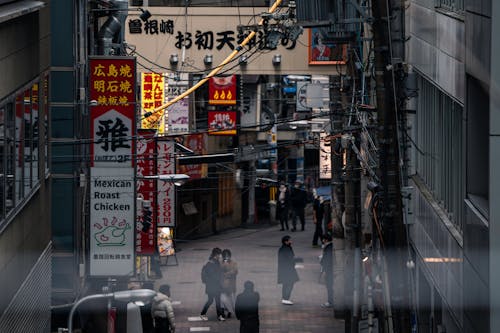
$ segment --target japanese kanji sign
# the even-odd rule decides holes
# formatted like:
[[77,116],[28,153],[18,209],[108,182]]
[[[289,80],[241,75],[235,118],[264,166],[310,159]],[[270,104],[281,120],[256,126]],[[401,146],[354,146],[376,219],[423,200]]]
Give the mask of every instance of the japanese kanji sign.
[[329,136],[325,133],[320,133],[320,138],[319,161],[319,179],[331,179],[332,175],[331,170],[331,145]]
[[[163,74],[153,73],[141,73],[141,93],[142,99],[141,116],[143,116],[145,112],[151,111],[160,106],[164,104],[165,98],[165,80]],[[163,124],[159,124],[157,119],[154,117],[152,117],[141,119],[141,128],[148,129],[153,129],[161,128]],[[164,132],[164,128],[162,128],[162,132]],[[152,121],[153,118],[156,120]]]
[[209,81],[209,104],[214,105],[236,105],[236,78],[235,74],[230,76],[222,77],[211,77]]
[[138,227],[136,229],[136,253],[142,255],[150,255],[154,254],[155,246],[156,212],[156,199],[157,195],[156,190],[156,185],[157,181],[154,179],[143,179],[142,176],[150,176],[156,174],[156,156],[155,152],[156,146],[155,135],[156,131],[142,129],[144,130],[138,130],[137,141],[137,167],[136,171],[137,177],[136,187],[137,197],[145,200],[149,200],[151,204],[152,218],[152,224],[147,232],[142,231],[142,228]]
[[134,148],[132,139],[135,127],[135,110],[136,106],[135,93],[135,83],[136,71],[135,58],[125,57],[91,57],[89,61],[89,78],[90,86],[89,91],[90,99],[96,105],[90,106],[91,126],[91,166],[102,167],[133,167],[132,153]]
[[208,111],[208,128],[209,134],[214,135],[236,135],[237,133],[236,125],[237,121],[237,115],[236,111]]
[[[158,192],[157,195],[157,202],[158,206],[157,213],[157,223],[159,227],[171,227],[175,226],[175,187],[174,183],[158,180],[157,187]],[[162,140],[158,139],[157,144],[157,175],[168,174],[175,174],[175,170],[174,141],[170,140]]]

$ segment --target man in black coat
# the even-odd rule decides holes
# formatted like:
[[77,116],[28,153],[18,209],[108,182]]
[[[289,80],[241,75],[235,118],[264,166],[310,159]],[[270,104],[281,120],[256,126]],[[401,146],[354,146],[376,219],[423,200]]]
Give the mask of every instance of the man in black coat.
[[260,324],[259,321],[259,314],[258,310],[260,297],[259,293],[254,291],[254,284],[250,281],[246,281],[244,284],[244,291],[237,296],[235,304],[235,312],[236,318],[240,320],[240,333],[258,333]]
[[208,320],[206,314],[210,306],[215,300],[217,317],[220,322],[225,320],[221,306],[220,296],[222,289],[221,283],[222,279],[222,273],[220,265],[221,250],[214,247],[208,261],[202,270],[202,282],[205,283],[205,293],[207,294],[208,298],[201,312],[200,316],[202,320]]
[[293,305],[293,303],[290,299],[291,293],[295,282],[299,281],[299,277],[295,268],[295,263],[296,261],[293,250],[291,246],[291,238],[288,234],[282,238],[282,245],[278,252],[278,276],[277,280],[278,284],[282,284],[282,304]]
[[327,292],[327,302],[320,306],[329,308],[333,307],[333,248],[332,237],[329,233],[325,233],[322,237],[323,247],[323,251],[321,259],[321,266],[323,271],[325,275],[325,281]]
[[305,227],[305,207],[307,203],[307,193],[301,188],[302,182],[299,180],[297,180],[294,187],[292,188],[290,197],[292,212],[292,231],[296,231],[297,219],[300,219],[301,226],[301,230],[304,231]]

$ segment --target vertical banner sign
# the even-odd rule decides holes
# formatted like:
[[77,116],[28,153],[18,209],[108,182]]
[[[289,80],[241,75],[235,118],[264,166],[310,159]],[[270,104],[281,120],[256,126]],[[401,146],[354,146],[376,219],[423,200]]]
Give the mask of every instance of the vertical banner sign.
[[208,133],[211,135],[236,135],[237,133],[236,123],[237,123],[237,111],[208,111]]
[[331,179],[332,175],[331,170],[332,170],[331,163],[331,145],[329,137],[326,133],[320,133],[320,138],[319,161],[319,179]]
[[136,105],[135,94],[136,71],[135,58],[129,57],[89,57],[89,96],[96,104],[90,108],[91,152],[90,221],[89,231],[90,247],[90,276],[126,276],[133,275],[135,271],[134,265],[135,259],[134,248],[135,204],[134,163],[132,158],[134,150],[135,116]]
[[[151,73],[142,73],[141,76],[141,119],[145,113],[151,111],[160,106],[164,104],[165,98],[165,80],[163,74]],[[152,116],[141,120],[141,128],[146,129],[153,129],[162,128],[158,122],[159,119],[152,120]]]
[[91,122],[91,163],[91,167],[133,167],[133,161],[131,157],[133,152],[133,143],[132,138],[134,134],[135,116],[135,58],[127,57],[90,57],[89,62],[90,99],[98,104],[90,108]]
[[209,105],[236,105],[236,91],[237,87],[236,82],[236,75],[229,75],[231,76],[219,77],[211,77],[209,81]]
[[[137,143],[137,168],[136,172],[138,179],[136,183],[136,189],[137,197],[145,200],[149,200],[151,204],[152,218],[152,224],[148,231],[149,232],[143,232],[139,224],[136,228],[136,254],[141,255],[151,255],[155,253],[155,240],[156,218],[156,179],[140,179],[144,176],[156,175],[156,160],[155,156],[156,142],[154,137],[156,131],[143,129],[144,130],[138,130]],[[137,213],[141,216],[141,211]]]
[[[170,134],[189,133],[189,97],[186,97],[171,105],[168,109],[168,130]],[[167,92],[167,97],[169,100],[174,98],[183,93],[188,89],[188,77],[187,73],[182,73],[180,80],[173,77],[169,77],[168,81]]]
[[91,171],[90,179],[91,183],[90,189],[91,193],[90,204],[90,226],[89,230],[90,246],[90,276],[128,276],[134,274],[134,209],[135,205],[134,192],[134,168],[99,168],[93,167]]
[[[158,227],[171,227],[175,226],[175,186],[173,182],[169,182],[158,180],[157,183],[157,206],[158,204],[157,213],[157,223]],[[175,174],[175,163],[174,152],[175,144],[173,140],[167,140],[157,139],[157,175],[168,174]]]
[[[181,144],[190,149],[197,155],[202,155],[206,154],[207,140],[207,135],[203,134],[192,134],[188,135],[184,135],[182,138],[183,140]],[[206,163],[197,163],[199,164],[178,165],[178,173],[183,174],[190,176],[190,179],[198,179],[207,177],[208,167]]]

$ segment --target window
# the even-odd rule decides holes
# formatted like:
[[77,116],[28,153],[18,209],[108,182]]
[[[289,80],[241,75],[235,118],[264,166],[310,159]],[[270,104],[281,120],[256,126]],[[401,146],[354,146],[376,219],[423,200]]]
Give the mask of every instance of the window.
[[[183,7],[187,4],[188,6],[197,7],[259,7],[269,7],[270,3],[274,3],[274,1],[266,0],[149,0],[148,5],[152,7],[158,6]],[[281,5],[287,5],[288,1],[283,1]]]
[[463,107],[422,77],[418,77],[419,95],[416,119],[416,144],[417,148],[416,163],[416,169],[417,173],[433,194],[434,198],[447,213],[450,219],[458,229],[462,230],[464,219],[465,175],[465,137]]
[[459,13],[464,11],[464,0],[435,0],[436,2],[436,7],[455,12],[459,12]]
[[[38,186],[40,178],[39,169],[39,147],[44,144],[46,153],[48,150],[46,133],[44,136],[45,142],[40,141],[38,116],[40,105],[40,86],[37,81],[26,88],[0,102],[0,220],[4,219],[14,208],[25,200]],[[44,117],[47,118],[48,107],[46,106],[47,94],[42,97],[43,103]]]

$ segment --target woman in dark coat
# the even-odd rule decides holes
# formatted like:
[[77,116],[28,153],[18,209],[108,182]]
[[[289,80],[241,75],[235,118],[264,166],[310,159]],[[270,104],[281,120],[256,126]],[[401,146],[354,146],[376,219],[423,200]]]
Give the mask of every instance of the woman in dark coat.
[[293,250],[291,246],[291,238],[288,234],[282,238],[282,245],[278,252],[278,284],[282,284],[282,304],[293,305],[293,303],[290,299],[291,293],[295,282],[299,281],[299,279],[295,266],[296,259]]

